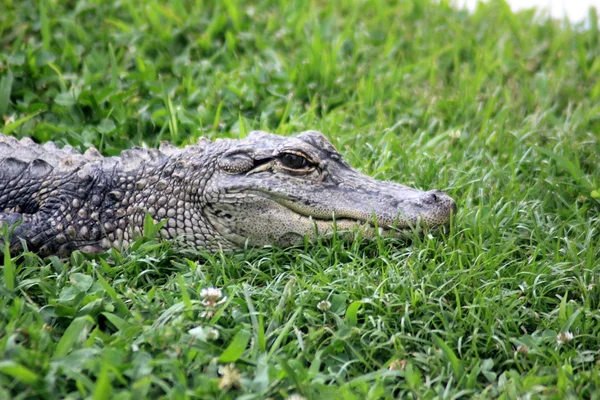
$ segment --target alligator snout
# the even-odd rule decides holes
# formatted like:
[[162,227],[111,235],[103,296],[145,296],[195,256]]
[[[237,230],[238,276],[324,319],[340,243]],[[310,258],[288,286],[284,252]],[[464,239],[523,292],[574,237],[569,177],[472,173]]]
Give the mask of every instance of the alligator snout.
[[444,192],[436,189],[424,192],[420,197],[419,200],[428,205],[437,205],[442,208],[451,210],[453,212],[457,212],[457,206],[455,201],[448,195]]
[[408,220],[408,225],[419,224],[429,227],[435,227],[447,225],[449,222],[451,214],[457,212],[457,206],[455,201],[449,195],[442,191],[438,190],[432,190],[424,192],[420,192],[417,196],[410,198],[403,204],[399,211],[399,215],[404,215]]

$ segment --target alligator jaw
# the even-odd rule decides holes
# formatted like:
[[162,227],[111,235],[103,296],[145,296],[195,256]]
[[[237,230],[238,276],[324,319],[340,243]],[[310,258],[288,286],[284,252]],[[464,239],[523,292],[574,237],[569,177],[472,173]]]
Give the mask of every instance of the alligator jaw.
[[[456,213],[456,203],[449,196],[444,193],[436,190],[434,196],[437,202],[445,204],[433,212],[429,209],[427,213],[422,213],[409,212],[401,207],[396,210],[395,215],[392,219],[380,216],[375,207],[370,206],[364,207],[370,212],[360,212],[356,210],[349,209],[336,209],[335,205],[332,205],[332,210],[330,215],[325,215],[321,212],[311,212],[310,207],[298,207],[297,203],[288,199],[277,198],[277,196],[268,196],[273,200],[294,212],[307,218],[311,218],[315,221],[322,221],[333,225],[334,223],[339,227],[343,226],[344,228],[359,227],[377,228],[380,231],[404,232],[409,231],[420,230],[424,228],[433,229],[448,225],[451,213]],[[431,196],[430,192],[422,192],[422,196]],[[415,202],[421,203],[420,197],[417,197]],[[415,205],[408,202],[408,206]]]
[[[410,217],[401,207],[397,211],[396,216],[393,220],[381,218],[374,207],[367,207],[371,210],[370,214],[357,212],[353,210],[334,210],[328,217],[318,213],[312,214],[310,209],[306,207],[298,207],[296,202],[277,196],[266,196],[295,213],[312,221],[319,232],[344,231],[360,231],[365,237],[373,237],[377,231],[380,236],[405,237],[412,232],[422,233],[426,231],[434,231],[440,228],[446,228],[449,224],[451,214],[456,212],[456,203],[449,196],[442,192],[436,190],[434,196],[438,202],[447,204],[437,211],[438,215],[432,218],[431,212],[425,216],[413,213]],[[423,192],[422,196],[432,196],[427,192]]]
[[[319,235],[326,235],[335,232],[347,234],[358,232],[364,237],[369,238],[377,236],[403,238],[408,236],[414,230],[407,226],[402,227],[382,226],[378,226],[375,221],[371,221],[357,220],[345,218],[321,219],[317,219],[310,216],[302,216],[312,223]],[[413,228],[418,229],[418,224]]]
[[[242,247],[246,243],[257,246],[272,244],[283,246],[293,245],[303,241],[305,237],[313,241],[316,237],[338,232],[345,236],[357,231],[365,238],[379,236],[403,238],[414,232],[434,231],[448,225],[451,213],[455,212],[456,204],[450,197],[439,191],[423,192],[397,185],[398,191],[395,197],[389,197],[387,201],[397,205],[393,209],[380,199],[370,198],[371,203],[357,194],[350,202],[343,203],[334,201],[325,202],[317,196],[302,199],[294,198],[284,193],[267,189],[252,189],[230,192],[227,199],[223,198],[205,212],[214,228],[228,241]],[[338,198],[335,188],[330,188],[330,192],[325,196],[325,200]],[[389,189],[397,184],[381,182],[389,195]],[[347,204],[352,204],[355,208],[350,208]]]

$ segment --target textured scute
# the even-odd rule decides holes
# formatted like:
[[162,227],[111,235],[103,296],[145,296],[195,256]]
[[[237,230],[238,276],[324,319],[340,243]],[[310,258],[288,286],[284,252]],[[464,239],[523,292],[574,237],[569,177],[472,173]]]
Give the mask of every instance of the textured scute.
[[12,157],[8,157],[4,159],[0,159],[0,177],[5,178],[3,177],[7,177],[17,176],[23,173],[23,171],[28,167],[29,163]]
[[0,174],[0,178],[7,179],[20,174],[26,169],[28,164],[36,162],[34,169],[40,170],[40,166],[44,165],[43,171],[47,173],[53,170],[57,174],[78,170],[87,166],[86,171],[92,165],[108,170],[113,168],[117,165],[125,171],[137,170],[142,166],[155,166],[165,161],[165,159],[176,154],[180,149],[170,145],[163,144],[160,149],[152,149],[137,147],[123,151],[119,157],[103,157],[95,148],[91,148],[82,154],[69,145],[59,148],[54,142],[48,142],[42,145],[37,144],[31,139],[26,137],[19,140],[13,137],[0,134],[0,165],[4,165],[2,170],[5,174]]
[[132,171],[137,170],[144,166],[155,166],[165,161],[169,157],[158,149],[150,149],[138,147],[135,147],[131,149],[123,151],[120,157],[115,157],[111,159],[117,162],[120,162],[124,171]]
[[16,138],[7,136],[0,134],[0,161],[9,158],[11,158],[27,164],[35,160],[41,160],[46,162],[50,167],[55,168],[59,167],[61,160],[72,158],[75,164],[90,161],[86,159],[79,160],[84,157],[79,154],[70,146],[66,146],[62,149],[58,148],[54,143],[48,142],[42,146],[37,144],[31,138],[24,138],[18,141]]

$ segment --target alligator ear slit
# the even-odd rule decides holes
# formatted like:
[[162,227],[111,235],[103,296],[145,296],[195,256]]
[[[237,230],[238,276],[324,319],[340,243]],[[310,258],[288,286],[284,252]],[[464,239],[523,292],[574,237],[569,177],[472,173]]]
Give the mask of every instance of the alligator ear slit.
[[228,152],[219,159],[218,165],[221,169],[227,173],[232,174],[239,174],[244,173],[252,169],[254,164],[254,160],[250,155],[245,152],[241,152]]

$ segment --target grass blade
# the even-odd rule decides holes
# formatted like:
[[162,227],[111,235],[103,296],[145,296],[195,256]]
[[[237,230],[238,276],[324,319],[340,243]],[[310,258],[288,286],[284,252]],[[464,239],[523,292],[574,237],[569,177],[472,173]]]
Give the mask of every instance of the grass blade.
[[109,360],[105,360],[101,368],[94,390],[92,397],[93,400],[108,400],[112,392],[111,377],[110,379],[109,369],[110,367]]
[[7,70],[6,74],[4,74],[0,80],[0,118],[6,115],[10,102],[10,98],[12,89],[13,81],[13,75],[11,70]]
[[567,171],[577,183],[581,187],[590,193],[593,189],[591,182],[587,178],[584,173],[581,169],[578,164],[559,154],[545,148],[537,146],[533,146],[537,151],[549,157],[556,162],[558,166],[562,169]]
[[251,337],[251,332],[246,329],[240,329],[236,334],[233,339],[225,350],[223,351],[219,357],[219,362],[224,363],[229,363],[237,361],[240,358],[247,347]]
[[42,112],[40,111],[39,111],[19,119],[13,122],[8,124],[3,128],[3,132],[5,135],[9,135],[11,133],[23,124],[28,121],[35,117]]
[[124,303],[119,297],[116,291],[104,278],[98,270],[96,275],[99,283],[102,287],[107,293],[115,304],[117,310],[121,317],[131,317],[131,313]]
[[0,373],[7,375],[22,382],[23,383],[29,385],[33,385],[39,381],[39,377],[37,374],[26,367],[15,362],[11,360],[7,360],[3,361],[0,361]]
[[355,327],[357,326],[358,312],[361,306],[362,306],[362,302],[360,301],[355,301],[349,305],[346,311],[345,318],[347,325],[351,327]]
[[66,330],[57,344],[52,358],[55,359],[63,357],[73,350],[77,344],[83,341],[87,336],[88,330],[95,324],[91,317],[87,316],[83,316],[74,319]]
[[16,267],[12,260],[10,252],[10,242],[9,231],[10,227],[5,224],[2,228],[3,247],[4,277],[5,284],[8,290],[12,291],[15,287]]
[[447,361],[449,362],[453,372],[457,380],[460,380],[461,376],[462,376],[463,370],[460,360],[458,358],[452,350],[450,346],[444,342],[440,337],[434,336],[434,341],[437,346],[441,349]]

